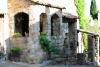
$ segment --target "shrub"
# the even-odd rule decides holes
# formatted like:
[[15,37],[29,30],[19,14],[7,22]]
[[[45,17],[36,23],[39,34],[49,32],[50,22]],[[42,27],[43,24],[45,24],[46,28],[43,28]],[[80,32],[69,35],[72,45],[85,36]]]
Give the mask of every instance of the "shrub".
[[40,35],[38,39],[42,46],[40,47],[43,48],[45,50],[49,51],[51,54],[51,52],[55,53],[59,53],[61,50],[54,44],[48,39],[44,36],[43,35],[47,33],[45,32],[41,32],[42,35],[41,36]]
[[21,51],[21,49],[17,47],[13,47],[15,48],[12,48],[9,50],[14,51]]
[[22,35],[18,32],[19,33],[16,33],[12,36],[15,37],[21,37]]
[[[76,6],[77,10],[76,10],[78,14],[79,18],[80,17],[79,21],[80,29],[86,30],[86,19],[84,11],[85,13],[85,0],[74,0],[74,2]],[[87,34],[84,33],[85,43],[85,45],[84,48],[86,52],[88,47],[87,46],[88,43],[87,40]]]

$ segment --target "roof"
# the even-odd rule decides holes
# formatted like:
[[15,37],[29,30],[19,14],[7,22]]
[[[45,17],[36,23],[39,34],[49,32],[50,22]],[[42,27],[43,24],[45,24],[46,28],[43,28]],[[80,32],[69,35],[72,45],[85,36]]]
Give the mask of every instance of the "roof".
[[38,0],[29,0],[32,2],[36,4],[45,6],[54,8],[61,9],[66,9],[66,8],[61,6],[55,5],[53,5],[48,2],[42,2]]
[[79,19],[80,17],[73,15],[69,13],[62,13],[62,17],[72,19]]

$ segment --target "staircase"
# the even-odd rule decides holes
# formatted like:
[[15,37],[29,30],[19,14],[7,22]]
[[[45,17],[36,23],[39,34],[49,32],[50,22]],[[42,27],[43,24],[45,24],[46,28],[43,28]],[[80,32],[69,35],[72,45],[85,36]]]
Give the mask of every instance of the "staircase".
[[69,56],[65,55],[53,54],[51,54],[50,60],[45,61],[44,60],[43,65],[65,65],[67,60],[67,57]]

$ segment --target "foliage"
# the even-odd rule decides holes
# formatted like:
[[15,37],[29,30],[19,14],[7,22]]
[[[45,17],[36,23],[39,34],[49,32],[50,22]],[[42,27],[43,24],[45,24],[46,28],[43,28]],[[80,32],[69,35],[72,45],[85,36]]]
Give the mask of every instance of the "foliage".
[[17,47],[13,47],[15,48],[12,48],[9,50],[14,51],[21,51],[21,49]]
[[46,32],[41,32],[42,35],[46,35]]
[[91,0],[91,1],[90,14],[92,15],[93,19],[97,19],[97,11],[96,0]]
[[50,41],[44,36],[39,36],[39,41],[42,45],[41,49],[42,48],[45,50],[49,50],[49,44],[52,42]]
[[[49,51],[51,54],[51,52],[55,53],[59,53],[61,51],[58,47],[45,37],[45,36],[42,35],[38,37],[38,39],[42,46],[40,47],[43,48],[45,50]],[[46,34],[46,32],[41,32],[41,34]]]
[[28,34],[26,31],[25,34]]
[[95,33],[99,33],[100,35],[100,30],[98,26],[98,22],[96,18],[94,21],[94,25],[93,26],[89,25],[92,24],[88,21],[92,19],[92,17],[90,15],[88,18],[87,16],[87,20],[86,27],[87,31]]
[[[84,12],[85,14],[85,0],[75,0],[74,2],[76,6],[77,10],[76,10],[78,14],[79,18],[80,17],[79,21],[80,27],[80,29],[86,30],[86,18]],[[87,34],[84,33],[85,42],[85,46],[84,47],[85,51],[87,51]]]
[[17,37],[21,37],[22,35],[18,32],[19,33],[16,33],[12,36]]
[[50,52],[59,53],[61,51],[58,47],[57,45],[53,44],[52,44],[49,50]]
[[89,55],[88,58],[92,59],[91,58],[93,57]]

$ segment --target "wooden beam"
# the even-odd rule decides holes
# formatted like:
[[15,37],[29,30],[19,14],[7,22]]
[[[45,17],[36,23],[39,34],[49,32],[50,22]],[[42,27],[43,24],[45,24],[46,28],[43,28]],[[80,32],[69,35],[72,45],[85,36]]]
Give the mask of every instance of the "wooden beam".
[[91,34],[95,36],[99,36],[99,34],[97,33],[95,33],[87,31],[81,29],[77,29],[78,32],[87,33],[87,34]]
[[48,3],[44,3],[37,1],[32,0],[30,1],[36,4],[45,6],[54,8],[61,9],[65,9],[67,8],[59,6],[55,6],[53,5]]

